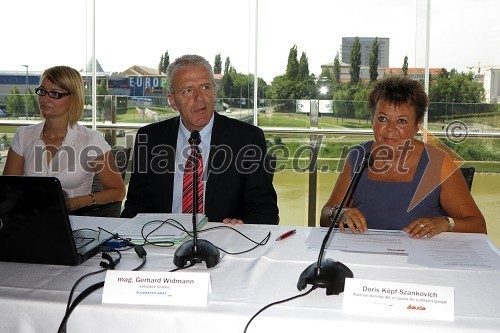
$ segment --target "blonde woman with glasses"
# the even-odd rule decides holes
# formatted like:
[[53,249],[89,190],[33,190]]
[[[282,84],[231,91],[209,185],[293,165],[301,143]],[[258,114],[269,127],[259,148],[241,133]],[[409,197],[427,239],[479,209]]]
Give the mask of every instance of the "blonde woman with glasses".
[[[3,173],[5,175],[44,176],[56,177],[60,180],[66,199],[68,211],[95,204],[101,204],[114,201],[121,201],[125,195],[125,187],[121,176],[117,168],[110,146],[104,139],[101,133],[90,129],[77,123],[83,112],[84,102],[83,80],[79,72],[68,66],[55,66],[44,71],[40,79],[40,86],[34,90],[38,96],[40,111],[43,121],[38,124],[18,127],[11,143]],[[92,193],[92,182],[96,173],[103,186],[103,192]]]

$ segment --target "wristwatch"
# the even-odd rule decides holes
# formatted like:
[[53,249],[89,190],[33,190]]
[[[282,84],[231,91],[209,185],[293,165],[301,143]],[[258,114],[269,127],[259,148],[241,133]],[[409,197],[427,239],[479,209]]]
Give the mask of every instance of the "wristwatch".
[[334,216],[337,209],[338,211],[339,206],[338,205],[334,205],[329,211],[329,217],[330,223],[334,223],[335,222],[334,220]]
[[[336,212],[339,208],[339,206],[338,205],[334,205],[329,211],[329,218],[331,223],[335,223],[334,227],[338,227],[338,222],[336,221],[334,221],[334,219]],[[343,216],[341,215],[349,208],[343,208],[340,213],[339,216],[339,217]]]
[[448,232],[452,232],[453,231],[455,227],[455,223],[453,219],[453,218],[446,216],[444,216],[447,221],[449,225],[449,229]]

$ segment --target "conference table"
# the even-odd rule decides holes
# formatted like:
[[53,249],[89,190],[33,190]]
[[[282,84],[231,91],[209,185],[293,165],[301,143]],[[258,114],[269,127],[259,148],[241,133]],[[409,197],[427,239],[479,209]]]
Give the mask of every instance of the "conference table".
[[[207,306],[142,305],[102,303],[102,289],[95,291],[75,308],[67,324],[67,333],[90,332],[244,332],[245,327],[254,314],[268,304],[308,292],[310,286],[300,292],[297,288],[298,278],[305,268],[318,260],[318,250],[307,247],[306,240],[313,228],[259,225],[238,225],[233,227],[256,241],[262,241],[270,231],[271,236],[267,244],[244,254],[234,255],[222,254],[220,264],[208,269],[203,262],[181,272],[209,272],[212,290]],[[432,320],[415,320],[347,313],[342,309],[344,293],[326,296],[325,289],[319,288],[302,297],[270,307],[258,315],[249,326],[247,332],[412,332],[500,332],[500,270],[477,270],[437,269],[408,264],[407,256],[328,250],[325,256],[342,262],[352,270],[355,279],[362,279],[454,287],[454,321]],[[0,332],[56,332],[64,315],[69,293],[73,285],[81,276],[100,269],[101,255],[97,255],[77,267],[0,262]],[[219,229],[198,234],[228,252],[244,251],[255,246],[249,240],[228,229]],[[168,272],[176,268],[173,262],[175,247],[169,248],[146,245],[147,259],[142,271]],[[73,227],[102,228],[113,231],[127,220],[117,218],[78,217],[72,220]],[[134,270],[142,261],[133,251],[125,251],[116,270]],[[105,272],[91,276],[78,286],[76,295],[90,285],[105,279]],[[276,237],[292,228],[297,229],[296,234],[281,241],[276,241]],[[220,224],[209,221],[204,228]]]

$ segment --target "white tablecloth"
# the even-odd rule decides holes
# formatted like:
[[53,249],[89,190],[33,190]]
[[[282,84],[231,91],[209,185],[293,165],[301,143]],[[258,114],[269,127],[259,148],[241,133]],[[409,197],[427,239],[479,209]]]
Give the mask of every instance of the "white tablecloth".
[[[95,292],[82,302],[72,314],[68,323],[68,333],[87,332],[226,332],[243,332],[245,326],[252,316],[265,305],[306,292],[297,290],[298,277],[306,267],[317,260],[318,251],[306,248],[305,241],[310,228],[297,228],[297,234],[280,242],[275,241],[277,236],[291,227],[243,225],[236,228],[259,242],[270,230],[272,234],[267,245],[242,255],[224,255],[218,265],[208,270],[202,263],[188,270],[210,272],[213,292],[208,307],[196,307],[101,304],[102,289]],[[451,322],[430,320],[409,320],[346,314],[342,312],[343,294],[327,296],[324,289],[317,289],[307,296],[267,309],[251,323],[248,332],[314,332],[318,330],[364,332],[500,332],[500,271],[432,269],[408,264],[406,256],[353,253],[329,251],[325,257],[341,261],[353,271],[355,278],[455,287],[455,320]],[[63,317],[70,290],[76,280],[83,275],[100,269],[101,256],[97,255],[78,267],[54,266],[0,262],[0,332],[56,332]],[[251,242],[233,232],[223,229],[199,234],[227,251],[242,251],[253,246]],[[146,246],[147,262],[143,270],[158,271],[169,271],[175,268],[173,261],[174,248],[162,248]],[[117,227],[124,220],[84,217],[74,223],[91,227],[100,225],[109,230]],[[117,270],[131,270],[142,262],[133,251],[125,252]],[[90,285],[104,279],[104,273],[88,279],[76,290],[81,291]]]

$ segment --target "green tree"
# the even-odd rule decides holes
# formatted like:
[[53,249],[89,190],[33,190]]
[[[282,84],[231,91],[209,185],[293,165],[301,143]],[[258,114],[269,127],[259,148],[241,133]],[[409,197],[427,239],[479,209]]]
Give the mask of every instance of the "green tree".
[[333,104],[334,114],[337,118],[337,122],[339,117],[343,119],[347,116],[348,112],[348,106],[349,100],[350,98],[348,89],[344,89],[342,88],[346,85],[342,85],[334,92],[333,97]]
[[219,52],[215,57],[213,70],[214,72],[214,74],[221,74],[222,72],[222,64],[221,55]]
[[163,72],[164,73],[166,72],[169,65],[170,63],[168,50],[167,52],[166,50],[163,61],[163,65],[162,72],[159,72],[161,73]]
[[[253,103],[254,85],[253,87],[254,76],[239,73],[230,70],[228,74],[224,75],[223,82],[223,87],[224,93],[226,97],[231,99],[226,101],[231,105],[235,107],[252,107]],[[267,87],[267,85],[263,79],[259,78],[258,81],[258,87],[265,90]]]
[[409,57],[405,56],[404,61],[402,68],[402,70],[403,76],[407,76],[408,72],[408,58]]
[[275,112],[295,112],[295,101],[291,99],[294,94],[294,82],[288,78],[286,74],[274,77],[271,83],[270,87],[268,91],[268,96],[272,99],[276,101]]
[[39,116],[39,110],[38,97],[30,88],[28,91],[28,114],[31,116],[36,117],[38,114]]
[[26,111],[25,106],[25,100],[24,96],[22,96],[18,88],[16,87],[15,87],[11,89],[10,96],[5,97],[7,110],[12,116],[17,117],[21,116],[19,115],[24,115]]
[[228,73],[226,74],[225,74],[222,80],[223,93],[225,97],[232,98],[232,93],[234,85],[231,75]]
[[356,36],[351,50],[350,57],[350,69],[351,83],[357,84],[360,80],[361,55],[360,45],[358,36],[357,38]]
[[100,80],[100,81],[97,86],[96,93],[98,95],[109,95],[110,92],[108,88],[107,87],[106,80]]
[[288,79],[293,80],[297,79],[299,74],[299,63],[297,59],[298,54],[297,53],[297,46],[295,45],[290,49],[289,53],[287,65],[286,72],[285,74]]
[[374,82],[377,80],[378,74],[378,54],[379,48],[378,39],[377,36],[373,42],[371,52],[369,56],[369,68],[370,82]]
[[158,72],[161,73],[163,68],[163,63],[164,57],[162,53],[159,64],[158,65]]
[[333,81],[338,84],[340,83],[340,79],[341,69],[339,58],[339,54],[337,51],[337,53],[334,60],[333,77]]
[[297,79],[300,80],[307,80],[309,76],[308,58],[304,52],[302,52],[299,62],[298,69],[298,75]]
[[371,115],[368,105],[368,95],[371,89],[372,84],[367,84],[359,83],[356,90],[353,95],[353,105],[355,110],[354,114],[356,119],[363,120],[369,120]]
[[474,81],[474,76],[472,72],[467,73],[459,72],[454,69],[448,72],[444,69],[442,69],[438,76],[430,82],[429,92],[430,102],[448,102],[452,101],[456,103],[480,103],[484,102],[485,96],[484,88],[481,82]]
[[228,72],[229,73],[231,67],[232,67],[230,62],[230,58],[228,57],[226,57],[224,67],[224,74],[225,76]]
[[158,69],[159,74],[164,73],[166,72],[167,68],[170,63],[168,51],[161,56],[161,57]]

